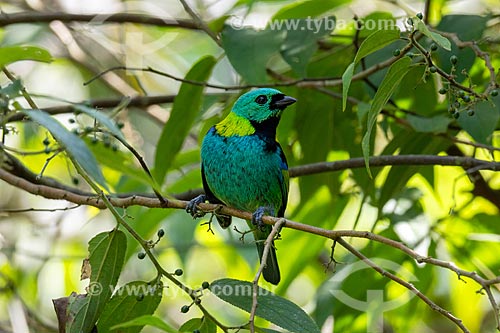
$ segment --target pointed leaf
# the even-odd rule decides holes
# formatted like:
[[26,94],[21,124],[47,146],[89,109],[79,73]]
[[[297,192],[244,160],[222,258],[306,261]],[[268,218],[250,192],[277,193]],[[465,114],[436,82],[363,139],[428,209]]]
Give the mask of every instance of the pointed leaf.
[[416,25],[416,29],[418,30],[426,36],[433,40],[433,41],[444,49],[448,51],[452,50],[451,49],[451,44],[449,40],[445,37],[435,32],[430,31],[426,25],[423,21],[416,17],[412,19],[417,22]]
[[[259,287],[258,290],[258,305],[256,315],[266,320],[291,332],[295,332],[300,333],[304,332],[313,333],[321,332],[315,322],[297,305],[286,299],[276,295],[269,291]],[[252,292],[253,284],[249,282],[226,278],[214,281],[210,285],[210,289],[214,295],[225,301],[250,313],[252,305]]]
[[405,56],[392,64],[378,89],[374,97],[368,114],[367,129],[362,141],[362,147],[366,168],[369,175],[371,176],[371,172],[369,168],[370,143],[371,133],[376,121],[378,115],[410,68],[411,63],[411,59]]
[[52,57],[48,51],[42,48],[37,47],[33,46],[6,46],[0,48],[0,67],[3,67],[9,64],[17,61],[26,60],[30,60],[42,62],[52,62]]
[[[152,315],[160,303],[162,296],[163,286],[161,282],[157,284],[153,284],[143,281],[133,281],[121,287],[116,291],[111,299],[106,305],[99,319],[97,327],[99,332],[107,332],[114,326],[124,322],[129,322],[134,319],[146,315]],[[140,332],[145,324],[139,324],[135,323],[134,325],[125,326],[121,325],[121,333],[136,333]]]
[[97,235],[89,241],[89,261],[91,269],[90,283],[86,297],[78,299],[67,308],[70,316],[66,326],[66,331],[70,333],[88,333],[92,331],[98,318],[102,312],[112,293],[119,277],[124,261],[124,257],[126,250],[126,235],[121,231],[116,229],[110,232],[104,232]]
[[68,130],[55,119],[47,113],[40,110],[25,110],[21,111],[28,116],[34,121],[48,130],[61,146],[63,146],[70,157],[82,167],[89,175],[89,176],[106,189],[106,182],[94,156],[90,151],[82,139]]
[[[203,86],[195,85],[185,82],[181,86],[178,94],[175,99],[170,116],[163,129],[157,145],[154,174],[158,183],[162,184],[166,174],[173,162],[192,126],[201,108],[203,95]],[[210,76],[212,69],[216,62],[212,56],[202,57],[190,70],[185,77],[186,80],[205,82]]]
[[376,31],[370,35],[362,42],[353,62],[349,65],[342,76],[343,90],[343,99],[342,110],[345,110],[347,102],[347,98],[348,92],[354,71],[355,68],[361,59],[374,52],[381,49],[399,38],[400,32],[396,27],[395,29],[385,30],[380,30]]

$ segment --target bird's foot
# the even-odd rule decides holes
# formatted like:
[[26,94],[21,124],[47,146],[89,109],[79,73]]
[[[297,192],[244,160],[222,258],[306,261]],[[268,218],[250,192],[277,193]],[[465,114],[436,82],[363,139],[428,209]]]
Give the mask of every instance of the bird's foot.
[[197,207],[200,203],[204,203],[206,200],[206,195],[202,194],[193,199],[189,201],[189,202],[186,207],[186,212],[190,214],[193,218],[196,218],[203,217],[206,213]]
[[263,219],[264,215],[274,215],[274,209],[273,209],[269,207],[262,206],[257,209],[252,215],[252,223],[262,230],[264,228],[265,224],[262,219]]

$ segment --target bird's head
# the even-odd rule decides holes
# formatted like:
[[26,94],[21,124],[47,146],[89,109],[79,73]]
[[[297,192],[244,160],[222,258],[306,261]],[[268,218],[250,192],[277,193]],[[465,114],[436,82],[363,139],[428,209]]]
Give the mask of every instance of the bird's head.
[[246,93],[239,97],[239,98],[234,105],[232,110],[235,114],[252,122],[260,123],[272,118],[279,117],[284,109],[288,106],[296,102],[294,98],[287,96],[278,90],[270,88],[260,88]]

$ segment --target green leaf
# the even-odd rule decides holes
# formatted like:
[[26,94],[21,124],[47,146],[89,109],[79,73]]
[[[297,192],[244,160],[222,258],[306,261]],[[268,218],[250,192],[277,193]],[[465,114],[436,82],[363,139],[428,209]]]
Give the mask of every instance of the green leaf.
[[119,150],[115,151],[100,142],[92,143],[89,137],[84,140],[91,151],[102,168],[106,167],[139,181],[144,184],[153,186],[152,181],[147,175],[142,168],[139,167],[134,163],[133,154]]
[[81,138],[71,132],[62,125],[54,118],[47,113],[40,110],[23,110],[22,112],[28,116],[34,121],[47,129],[58,142],[63,147],[70,157],[84,169],[89,175],[92,178],[103,187],[107,189],[106,182],[94,156]]
[[30,60],[42,62],[52,62],[52,57],[48,51],[42,48],[31,46],[6,46],[0,48],[0,67],[3,67],[11,63],[23,60]]
[[347,98],[349,89],[354,73],[355,68],[361,59],[374,52],[381,49],[399,38],[399,31],[396,27],[395,29],[385,30],[379,30],[375,32],[370,35],[362,42],[353,62],[349,65],[342,76],[343,93],[342,96],[342,110],[345,110],[347,102]]
[[137,324],[126,326],[119,325],[120,323],[127,322],[146,315],[152,315],[160,303],[162,296],[163,286],[161,282],[157,284],[152,284],[142,281],[133,281],[121,287],[116,291],[111,299],[106,305],[99,319],[97,327],[99,332],[107,332],[112,327],[117,325],[128,329],[121,329],[120,333],[136,333],[140,332],[145,324]]
[[252,28],[244,28],[239,30],[227,25],[221,34],[222,45],[230,62],[234,68],[243,78],[249,84],[261,84],[267,82],[267,74],[266,72],[267,64],[272,55],[279,52],[282,45],[285,39],[286,34],[286,30],[273,30],[269,29],[257,31]]
[[111,119],[104,113],[95,108],[93,108],[81,104],[77,104],[72,107],[79,112],[84,113],[98,121],[102,125],[106,127],[112,134],[121,139],[125,141],[125,138],[115,122]]
[[[297,305],[286,299],[276,295],[269,291],[259,287],[258,290],[258,305],[256,315],[266,320],[291,332],[304,333],[302,332],[315,333],[321,332],[315,322]],[[210,289],[214,295],[225,301],[250,313],[252,305],[252,292],[253,284],[249,282],[225,278],[214,281],[210,285]]]
[[416,29],[418,30],[426,36],[433,40],[433,41],[444,49],[450,51],[451,49],[451,44],[449,40],[445,37],[435,32],[430,31],[426,25],[423,21],[416,17],[414,17],[413,20],[416,21]]
[[[173,162],[192,126],[201,108],[203,96],[203,86],[195,85],[184,82],[181,86],[178,94],[175,99],[170,116],[161,133],[157,146],[155,161],[154,175],[158,183],[162,184],[166,174]],[[211,71],[216,61],[211,55],[200,59],[190,70],[184,79],[204,82],[210,77]]]
[[[287,31],[286,38],[281,50],[281,54],[286,62],[290,65],[295,72],[301,76],[306,76],[306,68],[312,55],[315,53],[318,47],[317,41],[330,33],[335,27],[335,16],[331,16],[315,20],[307,19],[297,19],[293,21],[297,24],[295,28]],[[321,23],[316,26],[310,22],[316,22]]]
[[21,95],[22,86],[21,81],[22,80],[14,80],[13,82],[4,87],[5,88],[0,89],[0,93],[4,95],[8,96],[8,98],[12,99],[16,97]]
[[442,133],[447,132],[448,126],[451,121],[450,117],[444,115],[440,115],[432,117],[425,117],[417,116],[410,114],[407,115],[407,120],[412,127],[418,132],[427,133]]
[[[497,125],[500,118],[500,107],[495,105],[492,101],[479,101],[474,107],[474,115],[469,117],[465,111],[460,112],[460,116],[457,120],[462,129],[463,129],[468,133],[478,142],[486,144],[491,143],[491,137]],[[499,97],[496,101],[500,101]]]
[[197,329],[198,329],[201,327],[203,320],[203,318],[191,318],[183,324],[181,326],[179,329],[179,332],[188,332],[190,333]]
[[160,318],[152,315],[142,315],[144,316],[137,317],[124,323],[119,324],[112,327],[111,328],[112,331],[120,329],[119,332],[128,332],[125,330],[120,330],[126,328],[137,326],[143,327],[144,326],[151,326],[159,329],[165,332],[174,333],[179,332]]
[[362,141],[362,147],[366,168],[369,175],[371,176],[371,172],[369,166],[370,145],[371,133],[375,124],[378,115],[393,93],[410,68],[411,60],[410,58],[405,56],[392,64],[378,89],[374,97],[368,114],[367,129]]
[[210,319],[206,317],[203,317],[202,321],[202,325],[200,327],[200,333],[217,333],[217,327],[215,323]]
[[87,333],[91,332],[97,320],[102,312],[112,293],[119,277],[124,261],[124,257],[126,250],[126,235],[121,231],[116,229],[110,232],[104,232],[97,235],[89,241],[89,262],[91,269],[90,281],[88,295],[84,298],[78,299],[67,308],[71,318],[67,321],[66,331],[70,333]]
[[307,0],[303,1],[295,1],[287,5],[282,7],[274,16],[271,20],[278,20],[293,19],[308,18],[312,21],[319,21],[324,19],[322,18],[312,18],[318,16],[328,11],[345,3],[349,2],[349,0],[324,0],[320,1],[312,0]]

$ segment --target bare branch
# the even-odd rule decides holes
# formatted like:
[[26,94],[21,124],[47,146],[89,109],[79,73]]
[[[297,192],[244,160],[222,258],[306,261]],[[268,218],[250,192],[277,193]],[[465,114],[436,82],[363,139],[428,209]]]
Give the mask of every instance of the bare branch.
[[1,27],[13,24],[26,23],[49,23],[57,20],[65,23],[74,22],[86,22],[96,24],[127,23],[133,23],[166,27],[174,27],[195,30],[199,30],[199,26],[192,21],[181,19],[170,19],[150,16],[142,14],[130,13],[96,14],[75,14],[63,12],[39,12],[34,11],[30,12],[8,13],[0,12],[0,25]]

